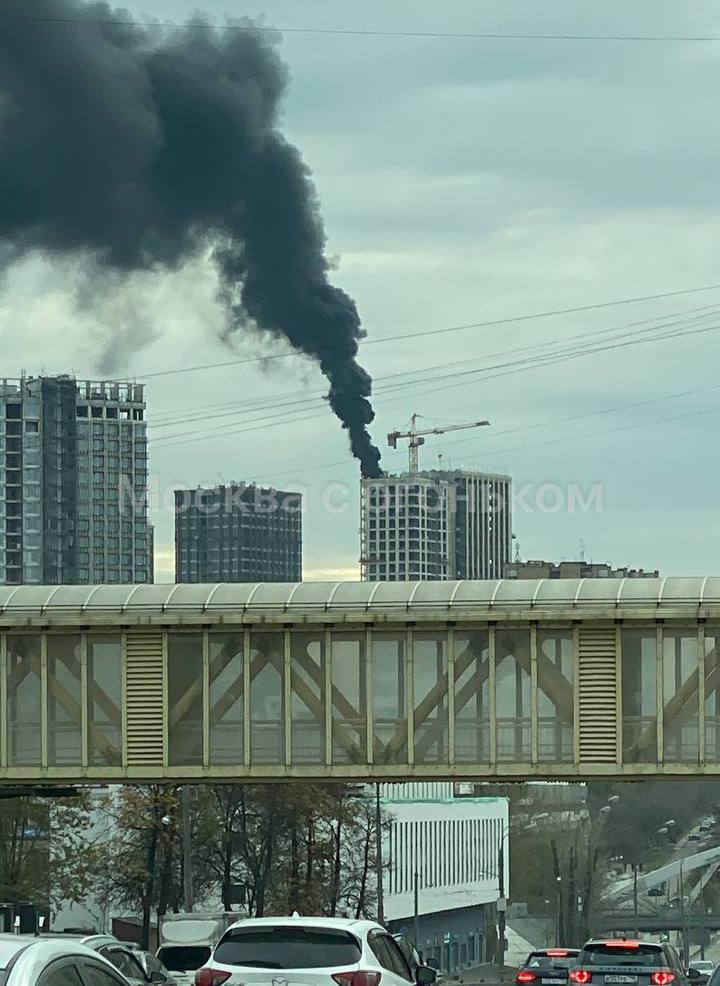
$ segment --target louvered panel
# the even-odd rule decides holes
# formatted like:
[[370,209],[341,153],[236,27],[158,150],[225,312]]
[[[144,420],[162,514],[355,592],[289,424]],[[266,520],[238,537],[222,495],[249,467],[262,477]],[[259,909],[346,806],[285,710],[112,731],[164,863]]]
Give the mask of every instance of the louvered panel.
[[614,627],[602,628],[580,627],[579,632],[579,754],[581,763],[615,763],[617,758],[617,680],[615,644],[615,631]]
[[163,674],[163,632],[149,631],[126,633],[126,745],[128,766],[162,766],[164,762],[164,697]]

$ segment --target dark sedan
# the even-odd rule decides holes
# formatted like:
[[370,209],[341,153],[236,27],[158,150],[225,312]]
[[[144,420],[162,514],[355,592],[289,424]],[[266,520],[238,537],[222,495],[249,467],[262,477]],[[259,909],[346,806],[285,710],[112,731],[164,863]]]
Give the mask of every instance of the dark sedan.
[[558,947],[532,951],[524,964],[520,967],[516,976],[516,983],[520,986],[567,986],[569,971],[576,964],[579,953],[579,949]]

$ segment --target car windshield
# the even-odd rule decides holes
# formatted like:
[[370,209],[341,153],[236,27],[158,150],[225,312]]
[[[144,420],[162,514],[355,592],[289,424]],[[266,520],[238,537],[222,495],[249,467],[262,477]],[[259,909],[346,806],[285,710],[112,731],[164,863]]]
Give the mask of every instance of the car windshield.
[[215,950],[214,961],[223,965],[277,969],[307,969],[351,966],[359,963],[361,951],[358,941],[345,930],[316,927],[295,927],[267,925],[253,928],[241,928],[229,931],[223,938]]
[[211,952],[210,946],[180,946],[174,945],[161,947],[158,952],[158,957],[168,970],[176,972],[194,972],[203,966],[210,958]]
[[656,967],[665,965],[664,955],[661,948],[648,944],[626,944],[610,945],[602,943],[586,946],[582,958],[582,964],[597,965]]

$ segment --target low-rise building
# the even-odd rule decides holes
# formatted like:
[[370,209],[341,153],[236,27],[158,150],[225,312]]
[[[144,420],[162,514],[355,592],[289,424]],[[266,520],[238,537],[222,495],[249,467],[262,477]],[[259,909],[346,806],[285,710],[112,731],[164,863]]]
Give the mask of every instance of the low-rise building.
[[507,799],[498,797],[454,797],[453,783],[409,783],[382,786],[383,808],[390,819],[386,841],[387,865],[384,905],[386,923],[394,933],[404,932],[415,939],[415,900],[417,884],[417,945],[425,959],[435,959],[444,972],[453,974],[495,959],[497,906],[500,895],[499,865],[503,862],[505,895],[509,895],[509,820]]
[[565,579],[610,578],[614,579],[631,578],[660,578],[659,570],[645,570],[625,567],[614,569],[610,563],[598,563],[582,561],[566,561],[556,562],[537,560],[507,562],[504,572],[504,579]]

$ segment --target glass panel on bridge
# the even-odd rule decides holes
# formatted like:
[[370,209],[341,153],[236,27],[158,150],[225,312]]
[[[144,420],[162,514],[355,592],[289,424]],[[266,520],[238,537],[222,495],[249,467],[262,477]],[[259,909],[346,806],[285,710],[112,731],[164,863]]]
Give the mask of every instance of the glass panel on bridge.
[[414,763],[447,763],[449,723],[448,714],[448,650],[447,631],[440,633],[415,633],[413,644],[414,682]]
[[645,629],[622,629],[622,724],[623,758],[626,763],[654,763],[657,759],[657,630],[653,627]]
[[168,738],[168,757],[170,765],[197,765],[203,763],[203,730],[202,726],[203,704],[203,635],[199,633],[179,634],[167,635]]
[[209,651],[209,760],[211,764],[242,764],[244,755],[244,661],[242,633],[210,633],[208,637]]
[[532,730],[531,707],[530,636],[529,629],[503,629],[495,632],[495,670],[497,757],[498,762],[525,762],[531,759],[531,734]]
[[489,649],[489,637],[486,629],[474,631],[456,631],[454,636],[455,668],[455,760],[459,763],[486,763],[490,761]]
[[10,765],[40,766],[41,762],[41,640],[39,636],[7,636],[7,695],[8,761]]
[[93,766],[120,766],[122,757],[122,644],[120,635],[90,635],[87,639],[87,664],[89,764]]
[[574,656],[573,635],[571,630],[538,630],[537,641],[537,670],[538,686],[537,690],[538,716],[538,761],[543,762],[572,762],[574,758]]
[[718,658],[718,648],[720,644],[720,628],[707,625],[705,632],[704,650],[705,656],[705,757],[707,761],[716,763],[720,761],[720,662]]
[[663,631],[663,740],[665,762],[686,763],[697,763],[699,758],[699,645],[697,627],[684,629],[670,629],[666,627]]
[[290,633],[291,655],[291,720],[292,724],[291,755],[293,764],[325,764],[325,657],[324,632],[314,633]]
[[285,760],[284,693],[284,657],[283,634],[276,632],[252,633],[251,638],[250,672],[251,678],[250,698],[251,706],[251,758],[253,764],[283,764]]
[[58,766],[80,764],[82,760],[82,696],[81,673],[81,635],[63,635],[47,634],[47,650],[48,692],[47,696],[48,764]]
[[367,658],[364,634],[333,633],[331,642],[332,652],[332,759],[335,764],[356,763],[367,763]]
[[373,698],[374,760],[375,764],[390,764],[407,763],[407,695],[405,638],[403,634],[379,632],[372,635],[372,692]]

